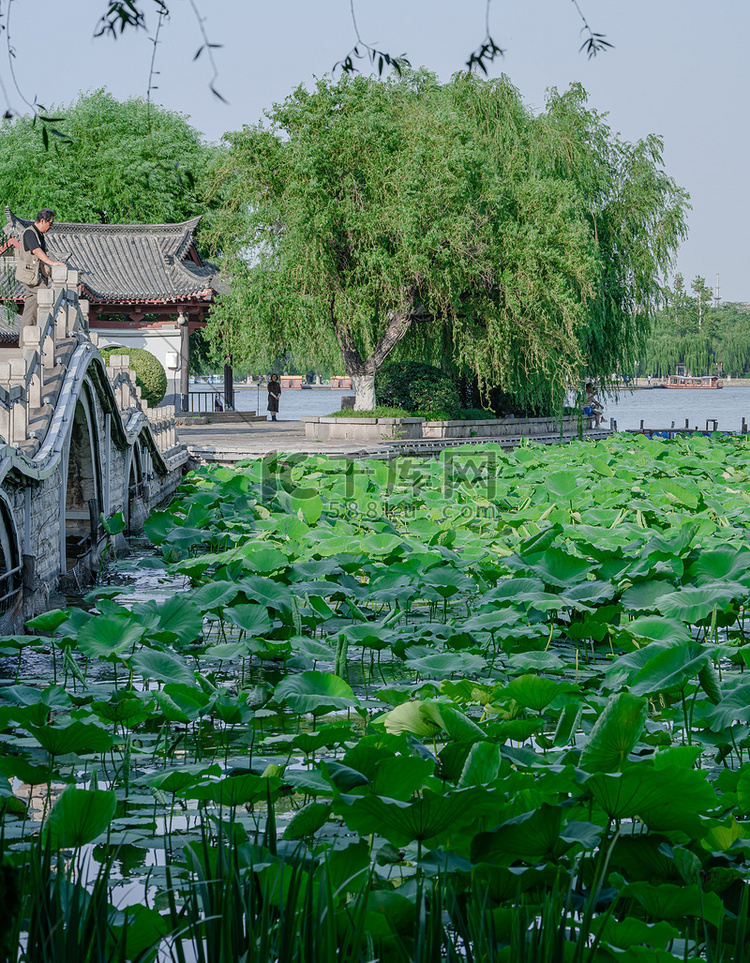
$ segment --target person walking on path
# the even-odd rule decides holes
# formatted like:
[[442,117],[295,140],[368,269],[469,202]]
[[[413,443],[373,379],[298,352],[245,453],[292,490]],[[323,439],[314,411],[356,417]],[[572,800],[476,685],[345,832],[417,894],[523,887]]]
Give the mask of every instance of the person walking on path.
[[18,265],[15,276],[27,292],[19,329],[19,347],[22,342],[22,332],[25,327],[37,325],[37,292],[41,285],[47,286],[52,266],[65,264],[62,262],[50,260],[46,252],[45,235],[54,224],[55,213],[50,209],[42,209],[38,214],[35,222],[24,231],[20,242]]
[[276,415],[279,410],[279,402],[281,390],[278,374],[271,374],[267,387],[268,395],[268,402],[267,409],[271,414],[271,421],[277,421]]

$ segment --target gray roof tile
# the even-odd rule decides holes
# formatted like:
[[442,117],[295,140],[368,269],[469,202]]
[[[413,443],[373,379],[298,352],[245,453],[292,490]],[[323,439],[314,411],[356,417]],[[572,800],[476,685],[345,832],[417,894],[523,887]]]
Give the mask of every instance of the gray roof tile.
[[[217,267],[201,259],[194,244],[194,233],[201,217],[197,217],[181,223],[150,225],[84,224],[56,221],[46,238],[49,256],[80,270],[81,283],[93,302],[168,302],[188,299],[211,300],[220,287]],[[6,234],[19,240],[22,232],[34,221],[18,217],[6,206]],[[192,251],[199,258],[197,265],[189,255]]]

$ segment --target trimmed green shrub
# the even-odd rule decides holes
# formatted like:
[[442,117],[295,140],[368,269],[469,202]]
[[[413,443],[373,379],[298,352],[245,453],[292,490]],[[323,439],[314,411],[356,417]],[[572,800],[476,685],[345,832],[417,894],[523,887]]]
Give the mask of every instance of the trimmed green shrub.
[[347,418],[398,418],[415,417],[414,413],[401,408],[395,408],[384,406],[379,406],[370,410],[364,410],[344,409],[334,412],[326,417]]
[[167,389],[167,378],[165,370],[157,358],[147,350],[135,348],[110,347],[102,349],[101,353],[107,363],[112,355],[124,355],[128,357],[130,366],[136,373],[136,383],[142,390],[142,396],[150,407],[155,407],[163,400]]
[[425,413],[438,411],[452,417],[460,408],[458,392],[455,384],[447,374],[434,366],[417,362],[391,362],[383,367],[376,377],[376,395],[381,405],[402,408],[409,412]]

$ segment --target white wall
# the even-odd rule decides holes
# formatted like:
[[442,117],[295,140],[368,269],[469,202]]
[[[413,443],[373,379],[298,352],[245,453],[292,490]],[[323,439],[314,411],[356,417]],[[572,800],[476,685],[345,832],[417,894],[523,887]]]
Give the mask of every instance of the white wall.
[[114,345],[126,348],[139,348],[147,350],[157,358],[165,369],[169,381],[178,378],[180,359],[180,328],[177,324],[153,329],[113,328],[102,329],[95,326],[91,327],[98,334],[98,347],[103,348]]

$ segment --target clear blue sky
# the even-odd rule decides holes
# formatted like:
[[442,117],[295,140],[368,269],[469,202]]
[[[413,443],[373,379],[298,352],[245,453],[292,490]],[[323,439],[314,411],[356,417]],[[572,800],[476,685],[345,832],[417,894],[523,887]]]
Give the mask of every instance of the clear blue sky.
[[[746,112],[750,75],[750,4],[742,0],[578,0],[592,28],[606,35],[615,48],[589,61],[579,52],[581,23],[571,0],[493,0],[490,31],[507,54],[490,69],[493,75],[506,72],[531,107],[542,107],[546,88],[581,82],[590,94],[590,105],[609,114],[610,126],[631,141],[655,132],[665,138],[665,169],[691,194],[690,236],[681,249],[677,267],[689,279],[700,273],[713,289],[718,269],[723,300],[750,301],[750,278],[747,267],[750,202],[747,160],[750,146]],[[355,44],[348,0],[195,0],[210,41],[224,45],[215,51],[218,73],[216,86],[229,104],[214,99],[208,88],[211,73],[205,55],[192,59],[202,40],[190,0],[168,0],[172,11],[157,51],[157,102],[183,113],[212,141],[225,132],[256,122],[270,104],[282,100],[294,87],[328,72]],[[144,32],[115,40],[91,37],[106,0],[34,0],[33,4],[17,1],[11,5],[10,34],[19,86],[26,97],[46,105],[70,103],[80,92],[106,86],[119,99],[146,94],[152,46]],[[485,0],[354,0],[362,38],[392,53],[406,53],[414,66],[423,64],[446,79],[459,68],[483,39]],[[0,73],[14,109],[25,109],[11,83],[4,33],[0,38]],[[50,45],[53,55],[41,58],[35,52]],[[152,31],[156,24],[155,14],[147,22]],[[153,0],[142,0],[149,11]]]

